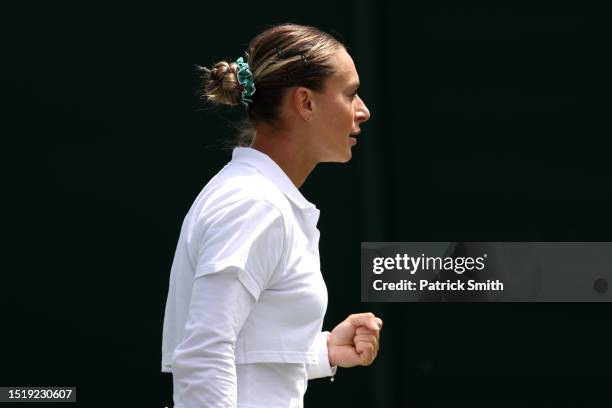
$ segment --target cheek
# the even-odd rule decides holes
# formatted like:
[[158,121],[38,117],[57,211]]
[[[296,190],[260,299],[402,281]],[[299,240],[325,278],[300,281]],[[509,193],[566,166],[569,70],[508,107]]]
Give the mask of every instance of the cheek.
[[352,126],[354,117],[354,112],[353,108],[352,103],[345,98],[342,100],[338,101],[335,107],[334,112],[333,119],[336,123],[338,127],[343,127]]
[[342,96],[327,104],[322,108],[323,114],[322,119],[327,132],[330,131],[335,134],[349,134],[353,126],[354,114],[352,103]]

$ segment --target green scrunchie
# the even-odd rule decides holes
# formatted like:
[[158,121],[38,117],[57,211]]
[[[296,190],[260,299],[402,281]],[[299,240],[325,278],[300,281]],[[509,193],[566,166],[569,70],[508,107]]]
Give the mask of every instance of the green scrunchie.
[[238,66],[237,76],[239,83],[243,86],[244,90],[242,92],[242,103],[246,106],[252,102],[252,96],[256,89],[254,85],[253,76],[249,68],[248,63],[244,61],[243,57],[239,57],[235,62]]

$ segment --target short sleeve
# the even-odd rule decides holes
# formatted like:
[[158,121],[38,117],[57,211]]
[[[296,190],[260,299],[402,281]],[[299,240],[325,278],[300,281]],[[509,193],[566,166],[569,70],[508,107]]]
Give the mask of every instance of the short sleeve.
[[285,229],[281,212],[267,201],[260,199],[243,199],[205,216],[202,221],[203,231],[198,251],[197,263],[194,278],[221,271],[229,267],[234,267],[238,269],[238,278],[256,300],[265,288],[282,258],[285,239]]

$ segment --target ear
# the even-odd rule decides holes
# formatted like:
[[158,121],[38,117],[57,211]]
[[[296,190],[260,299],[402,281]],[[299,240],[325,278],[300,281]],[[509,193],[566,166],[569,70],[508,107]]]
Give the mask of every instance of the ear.
[[316,104],[313,91],[307,88],[303,87],[297,87],[293,93],[293,102],[297,112],[305,121],[310,121],[314,116],[316,108]]

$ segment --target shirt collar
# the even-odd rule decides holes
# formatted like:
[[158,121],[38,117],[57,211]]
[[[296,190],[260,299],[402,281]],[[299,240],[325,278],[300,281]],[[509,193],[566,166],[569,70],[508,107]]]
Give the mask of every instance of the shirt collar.
[[316,209],[316,206],[307,200],[296,187],[283,170],[279,167],[277,163],[264,153],[258,150],[248,147],[237,147],[233,149],[232,157],[232,161],[246,164],[255,167],[264,177],[270,181],[301,209]]

